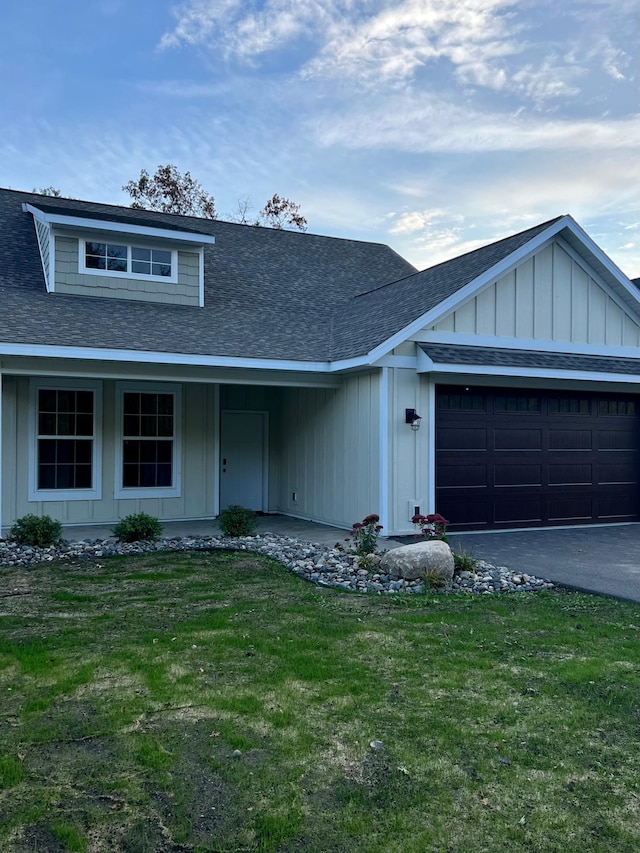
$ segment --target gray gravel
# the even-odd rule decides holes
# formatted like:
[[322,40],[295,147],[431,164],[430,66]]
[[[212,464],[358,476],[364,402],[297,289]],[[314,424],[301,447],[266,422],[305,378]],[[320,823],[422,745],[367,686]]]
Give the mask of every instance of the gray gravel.
[[[171,552],[220,549],[256,552],[279,561],[295,574],[321,586],[334,587],[353,591],[383,594],[406,593],[423,593],[425,589],[422,581],[405,581],[377,572],[375,567],[368,569],[359,566],[357,558],[341,550],[302,540],[270,534],[263,534],[250,537],[228,538],[221,536],[197,536],[159,539],[155,542],[120,543],[112,538],[62,542],[56,547],[42,548],[20,545],[11,540],[0,540],[0,566],[28,567],[59,559],[64,560],[138,554],[162,551]],[[503,566],[497,567],[479,560],[474,571],[456,572],[452,582],[446,589],[433,591],[468,592],[485,595],[523,591],[534,591],[554,588],[553,583],[532,575],[515,572]]]

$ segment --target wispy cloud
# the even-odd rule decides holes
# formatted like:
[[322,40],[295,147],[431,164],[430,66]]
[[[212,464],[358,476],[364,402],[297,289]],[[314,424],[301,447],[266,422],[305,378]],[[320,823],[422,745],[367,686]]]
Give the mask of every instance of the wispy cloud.
[[[173,11],[177,20],[175,28],[161,38],[160,47],[165,49],[182,45],[204,45],[226,59],[255,65],[263,55],[305,40],[308,50],[300,54],[294,69],[305,80],[337,80],[344,84],[377,91],[386,86],[415,86],[427,70],[431,75],[430,86],[471,87],[510,95],[539,110],[548,102],[571,99],[580,93],[588,70],[598,69],[612,80],[623,81],[630,55],[608,34],[607,14],[611,11],[611,0],[597,1],[588,7],[583,0],[566,0],[560,13],[553,4],[547,4],[554,36],[538,31],[532,9],[516,0],[363,0],[358,4],[342,0],[269,0],[247,3],[236,0],[187,0]],[[632,20],[629,0],[621,0],[609,28]],[[594,15],[598,20],[598,39],[593,38]],[[591,25],[588,34],[580,32],[585,20]]]

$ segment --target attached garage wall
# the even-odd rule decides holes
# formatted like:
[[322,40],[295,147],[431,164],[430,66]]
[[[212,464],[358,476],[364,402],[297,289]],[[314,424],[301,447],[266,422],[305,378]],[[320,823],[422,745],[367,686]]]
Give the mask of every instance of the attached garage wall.
[[448,518],[454,529],[470,529],[632,521],[640,520],[640,397],[623,393],[601,394],[577,391],[439,386],[436,395],[436,509]]

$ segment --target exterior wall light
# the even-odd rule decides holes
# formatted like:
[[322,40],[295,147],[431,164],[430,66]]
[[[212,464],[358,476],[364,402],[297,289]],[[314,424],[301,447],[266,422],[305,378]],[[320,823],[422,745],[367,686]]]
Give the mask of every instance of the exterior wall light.
[[411,409],[407,408],[405,411],[405,423],[409,424],[412,430],[416,431],[419,430],[421,421],[421,416],[418,415],[415,409]]

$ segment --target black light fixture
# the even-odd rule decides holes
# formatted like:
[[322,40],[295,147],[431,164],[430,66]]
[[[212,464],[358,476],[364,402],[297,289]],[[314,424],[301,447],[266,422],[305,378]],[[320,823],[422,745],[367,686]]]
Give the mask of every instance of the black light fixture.
[[412,430],[416,431],[420,429],[421,416],[418,415],[415,409],[406,408],[405,411],[405,423],[409,424]]

